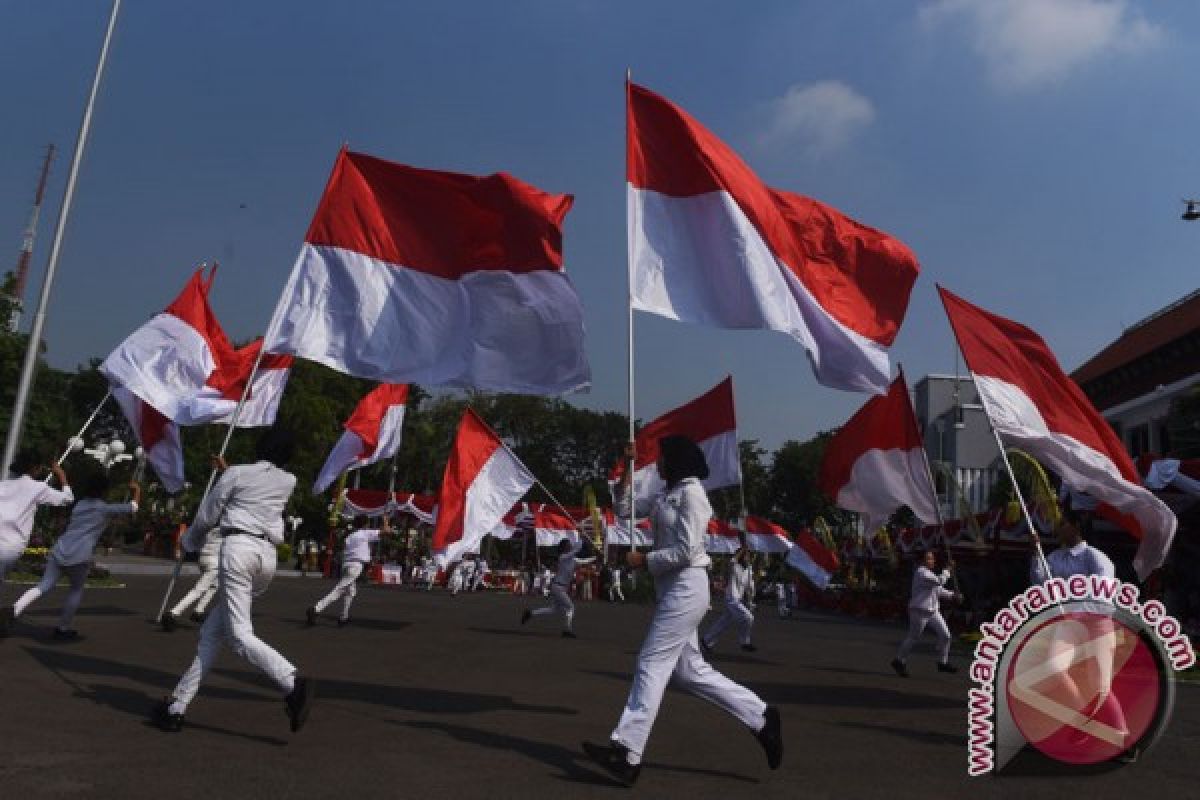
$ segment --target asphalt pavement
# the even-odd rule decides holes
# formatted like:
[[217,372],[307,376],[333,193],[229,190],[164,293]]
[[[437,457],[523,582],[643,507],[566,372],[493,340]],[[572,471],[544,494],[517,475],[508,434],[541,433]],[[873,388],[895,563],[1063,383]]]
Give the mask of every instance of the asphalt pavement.
[[[181,734],[162,733],[145,722],[151,704],[168,693],[195,653],[196,629],[186,623],[169,635],[150,622],[166,582],[161,575],[126,575],[126,588],[89,590],[76,623],[82,639],[62,644],[50,639],[61,592],[32,607],[0,649],[0,797],[183,798],[606,797],[753,798],[1031,798],[1200,797],[1200,688],[1182,684],[1168,734],[1135,765],[1066,770],[1029,751],[998,776],[966,777],[966,676],[937,674],[929,641],[913,655],[910,679],[896,677],[888,666],[902,627],[810,612],[779,621],[773,608],[760,608],[754,632],[758,653],[742,654],[729,637],[717,647],[713,665],[781,708],[786,745],[783,768],[770,772],[757,741],[731,717],[694,697],[669,691],[650,740],[640,781],[632,791],[615,786],[580,754],[582,739],[605,740],[622,708],[649,606],[578,603],[576,640],[563,640],[550,616],[519,626],[520,611],[529,600],[495,592],[461,596],[381,586],[360,589],[351,625],[339,629],[330,618],[312,630],[303,626],[304,610],[333,584],[279,576],[256,605],[256,630],[318,684],[318,702],[304,731],[290,734],[281,700],[267,680],[230,651],[225,653],[193,704]],[[19,587],[4,586],[0,602],[11,603]]]

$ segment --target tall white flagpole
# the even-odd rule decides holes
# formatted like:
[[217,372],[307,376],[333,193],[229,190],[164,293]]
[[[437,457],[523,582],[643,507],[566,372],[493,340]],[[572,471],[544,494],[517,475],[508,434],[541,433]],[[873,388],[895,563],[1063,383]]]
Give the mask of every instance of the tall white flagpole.
[[71,209],[78,173],[87,141],[94,107],[119,13],[121,0],[113,0],[108,23],[88,99],[84,111],[74,152],[68,173],[65,190],[48,259],[38,304],[29,334],[29,341],[16,394],[10,425],[0,467],[0,476],[7,475],[20,440],[36,366],[39,348],[44,328],[47,309],[67,223]]
[[[626,187],[627,211],[627,364],[628,371],[627,386],[628,435],[631,453],[626,467],[629,479],[630,503],[628,525],[631,548],[636,550],[636,486],[634,481],[636,458],[635,407],[634,332],[634,287],[634,266],[629,237],[629,211],[628,187]],[[626,70],[626,102],[628,111],[631,80],[631,69]]]

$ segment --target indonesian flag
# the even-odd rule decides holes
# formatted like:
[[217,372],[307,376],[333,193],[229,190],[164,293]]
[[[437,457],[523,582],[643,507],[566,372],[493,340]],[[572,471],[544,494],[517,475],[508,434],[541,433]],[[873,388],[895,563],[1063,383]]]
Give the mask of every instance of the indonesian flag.
[[[233,353],[231,358],[218,365],[199,392],[183,401],[177,422],[182,425],[225,424],[230,423],[262,347],[261,338]],[[263,355],[245,403],[237,420],[237,427],[268,427],[274,424],[278,409],[294,360],[292,356],[268,353]]]
[[163,311],[135,331],[114,350],[99,367],[113,386],[125,387],[170,420],[178,420],[187,401],[201,391],[216,367],[231,360],[235,352],[207,302],[215,271],[215,267],[205,281],[202,269],[197,270],[177,298]]
[[825,589],[840,565],[835,553],[821,543],[807,530],[801,530],[796,536],[794,542],[785,559],[789,566],[799,571],[818,589]]
[[439,497],[438,512],[431,545],[436,563],[442,568],[461,559],[463,555],[477,551],[484,536],[490,533],[535,482],[535,478],[473,410],[468,408],[464,414],[444,474]]
[[342,150],[266,335],[268,351],[300,356],[355,376],[393,383],[406,382],[528,394],[562,394],[589,386],[590,372],[584,351],[581,302],[563,269],[561,225],[574,200],[568,195],[549,194],[503,173],[483,177],[418,169]]
[[[669,435],[683,435],[695,442],[703,451],[710,470],[709,477],[702,482],[707,491],[741,483],[740,459],[737,439],[732,377],[728,378],[701,396],[657,418],[642,428],[635,437],[636,452],[634,481],[635,497],[651,496],[666,487],[656,465],[660,450],[658,440]],[[621,462],[610,474],[611,483],[619,481],[627,465]]]
[[908,506],[919,519],[928,524],[937,524],[939,520],[935,489],[930,480],[923,444],[903,374],[894,380],[887,394],[871,398],[837,433],[827,444],[817,484],[838,506],[865,515],[866,530],[871,531],[883,524],[900,506]]
[[887,351],[901,326],[919,266],[913,253],[897,239],[859,223],[818,201],[767,187],[730,148],[680,108],[648,90],[629,83],[627,113],[628,242],[634,308],[674,319],[732,329],[768,329],[786,333],[807,348],[818,382],[834,388],[881,393],[887,390],[890,372]]
[[1061,476],[1064,483],[1101,501],[1100,512],[1142,541],[1132,564],[1142,580],[1164,562],[1178,523],[1171,510],[1142,485],[1135,467],[1113,430],[1072,380],[1062,371],[1053,353],[1036,333],[1025,326],[983,310],[939,287],[941,299],[994,429],[1010,444],[1025,450]]
[[409,389],[407,384],[385,384],[379,386],[364,396],[344,425],[345,431],[333,448],[317,478],[313,491],[317,493],[322,492],[347,469],[364,467],[390,457],[396,453],[400,445],[407,398]]
[[749,515],[745,518],[744,524],[747,544],[752,551],[770,553],[788,553],[792,546],[791,537],[784,528],[763,518]]
[[603,513],[603,517],[605,529],[605,545],[636,547],[653,545],[653,536],[649,519],[638,520],[635,526],[633,536],[629,534],[628,517],[617,517],[612,509],[606,509]]
[[183,453],[179,426],[166,417],[126,388],[114,386],[112,392],[142,447],[148,464],[153,468],[166,492],[173,494],[181,490],[185,484]]

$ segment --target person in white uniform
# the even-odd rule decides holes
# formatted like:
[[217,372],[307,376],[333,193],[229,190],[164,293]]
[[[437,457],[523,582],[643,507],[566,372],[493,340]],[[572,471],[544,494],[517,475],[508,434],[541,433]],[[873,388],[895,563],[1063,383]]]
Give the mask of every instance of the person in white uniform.
[[215,530],[209,534],[200,550],[198,557],[198,565],[201,571],[200,575],[190,591],[184,595],[174,607],[164,613],[160,622],[164,631],[171,632],[176,629],[179,617],[186,613],[188,608],[192,608],[191,618],[194,622],[202,623],[207,610],[216,594],[219,556],[222,540],[219,530]]
[[622,571],[618,563],[610,567],[609,574],[608,596],[609,602],[614,602],[619,598],[620,602],[625,602],[625,598],[622,587]]
[[740,648],[747,652],[753,652],[757,649],[752,643],[751,633],[754,620],[754,616],[749,607],[753,605],[754,593],[749,551],[743,538],[738,549],[729,563],[726,581],[723,612],[712,624],[699,640],[705,649],[711,650],[724,630],[732,624],[736,626]]
[[[631,787],[638,778],[645,747],[669,681],[727,711],[751,731],[765,751],[769,767],[776,770],[782,762],[783,750],[780,715],[775,707],[766,705],[755,693],[723,676],[706,662],[699,646],[697,631],[709,604],[708,556],[705,551],[705,534],[713,511],[701,482],[710,473],[703,453],[695,443],[684,436],[667,436],[659,440],[658,470],[666,485],[665,490],[650,498],[630,497],[628,470],[617,499],[617,512],[628,517],[631,502],[638,516],[649,516],[655,545],[648,555],[632,550],[625,559],[631,569],[646,567],[655,578],[657,601],[651,624],[639,653],[633,683],[621,716],[606,745],[583,742],[583,751],[618,781]],[[632,442],[626,455],[631,458]]]
[[81,601],[96,544],[107,528],[109,519],[116,515],[137,513],[142,488],[135,482],[130,482],[131,502],[117,504],[104,502],[103,498],[109,487],[108,476],[99,468],[77,483],[80,488],[80,498],[73,507],[67,527],[57,540],[47,558],[45,572],[39,584],[23,593],[13,607],[0,610],[0,635],[7,634],[9,627],[36,600],[54,589],[61,577],[67,577],[70,589],[61,609],[59,624],[53,631],[54,638],[62,640],[78,639],[78,634],[71,625]]
[[926,628],[930,628],[937,636],[938,672],[957,673],[957,668],[948,662],[952,636],[940,611],[940,601],[944,599],[961,603],[961,595],[944,587],[950,581],[952,560],[941,573],[935,573],[936,557],[932,550],[924,550],[920,557],[919,564],[913,576],[911,595],[908,607],[909,621],[909,630],[891,664],[895,672],[902,677],[908,677],[907,661],[909,655]]
[[342,565],[339,579],[334,588],[313,606],[306,609],[306,622],[308,626],[315,626],[321,613],[329,606],[339,599],[343,602],[338,620],[338,626],[343,627],[349,623],[351,606],[357,593],[357,582],[363,571],[372,561],[370,546],[380,540],[381,535],[385,536],[391,533],[390,521],[384,516],[379,529],[365,527],[368,521],[364,518],[358,520],[359,524],[355,531],[346,536],[343,545]]
[[15,456],[11,467],[14,477],[0,482],[0,586],[19,560],[31,537],[36,510],[39,505],[66,506],[74,502],[74,497],[64,472],[56,462],[49,467],[62,489],[56,490],[38,477],[44,468],[44,462],[34,450],[24,449]]
[[484,588],[485,577],[489,571],[489,566],[486,559],[481,558],[477,563],[473,581],[470,591],[478,591]]
[[555,572],[549,583],[549,593],[551,602],[547,605],[534,609],[524,609],[520,624],[525,625],[533,617],[561,612],[564,621],[563,638],[577,638],[573,628],[573,622],[575,609],[569,593],[577,565],[592,563],[596,557],[579,558],[578,553],[583,541],[578,544],[565,537],[559,544],[559,555]]
[[282,468],[290,462],[294,447],[292,434],[277,426],[263,433],[257,442],[257,463],[227,467],[218,459],[223,472],[197,513],[182,542],[187,551],[199,550],[209,533],[219,528],[222,537],[218,573],[218,592],[212,609],[201,628],[196,657],[170,696],[155,706],[151,718],[163,730],[174,733],[182,729],[185,714],[202,681],[215,662],[223,643],[267,675],[285,696],[285,709],[293,732],[300,730],[307,721],[315,694],[315,680],[298,675],[297,668],[255,634],[252,621],[252,599],[265,592],[276,570],[276,546],[283,541],[283,512],[295,486],[297,478]]

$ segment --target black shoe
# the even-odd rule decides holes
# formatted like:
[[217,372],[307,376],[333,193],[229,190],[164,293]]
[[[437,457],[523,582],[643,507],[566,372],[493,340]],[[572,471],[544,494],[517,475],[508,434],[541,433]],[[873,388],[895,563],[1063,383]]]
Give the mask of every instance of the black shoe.
[[72,641],[79,639],[79,632],[73,629],[65,629],[57,626],[53,631],[52,636],[55,640]]
[[163,613],[160,621],[163,631],[168,632],[173,632],[177,626],[177,619],[173,613],[169,611]]
[[15,615],[13,607],[9,606],[0,609],[0,638],[6,637],[10,635],[11,629],[15,621]]
[[184,723],[184,715],[170,712],[170,706],[173,702],[173,698],[167,698],[154,705],[151,714],[151,721],[164,732],[180,732]]
[[898,658],[894,658],[891,662],[891,666],[896,673],[901,677],[909,678],[909,675],[906,664]]
[[206,616],[205,613],[197,612],[193,611],[190,616],[191,621],[197,624],[203,624]]
[[563,631],[561,635],[563,639],[564,638],[572,639],[576,639],[577,637],[575,633],[571,631]]
[[521,624],[524,625],[532,618],[532,612],[527,609],[522,612],[522,615],[520,621]]
[[316,625],[318,620],[318,613],[315,607],[309,607],[306,611],[306,624],[308,627],[312,627]]
[[742,644],[741,649],[745,652],[753,653],[757,651],[757,647],[752,644]]
[[297,676],[293,691],[285,697],[286,710],[289,717],[292,732],[297,732],[303,727],[307,720],[315,697],[315,681],[311,679]]
[[344,627],[351,623],[347,617],[346,619],[339,619],[337,622],[337,626],[340,628]]
[[754,734],[766,753],[769,767],[772,771],[778,769],[782,761],[783,753],[783,742],[781,732],[781,721],[778,709],[773,706],[768,706],[764,713],[765,723],[762,729]]
[[937,663],[937,671],[944,673],[958,673],[958,668],[948,662]]
[[636,782],[640,773],[641,765],[633,765],[628,762],[626,748],[614,742],[604,745],[599,745],[589,742],[582,742],[582,748],[587,756],[604,769],[618,782],[627,787],[632,787]]

